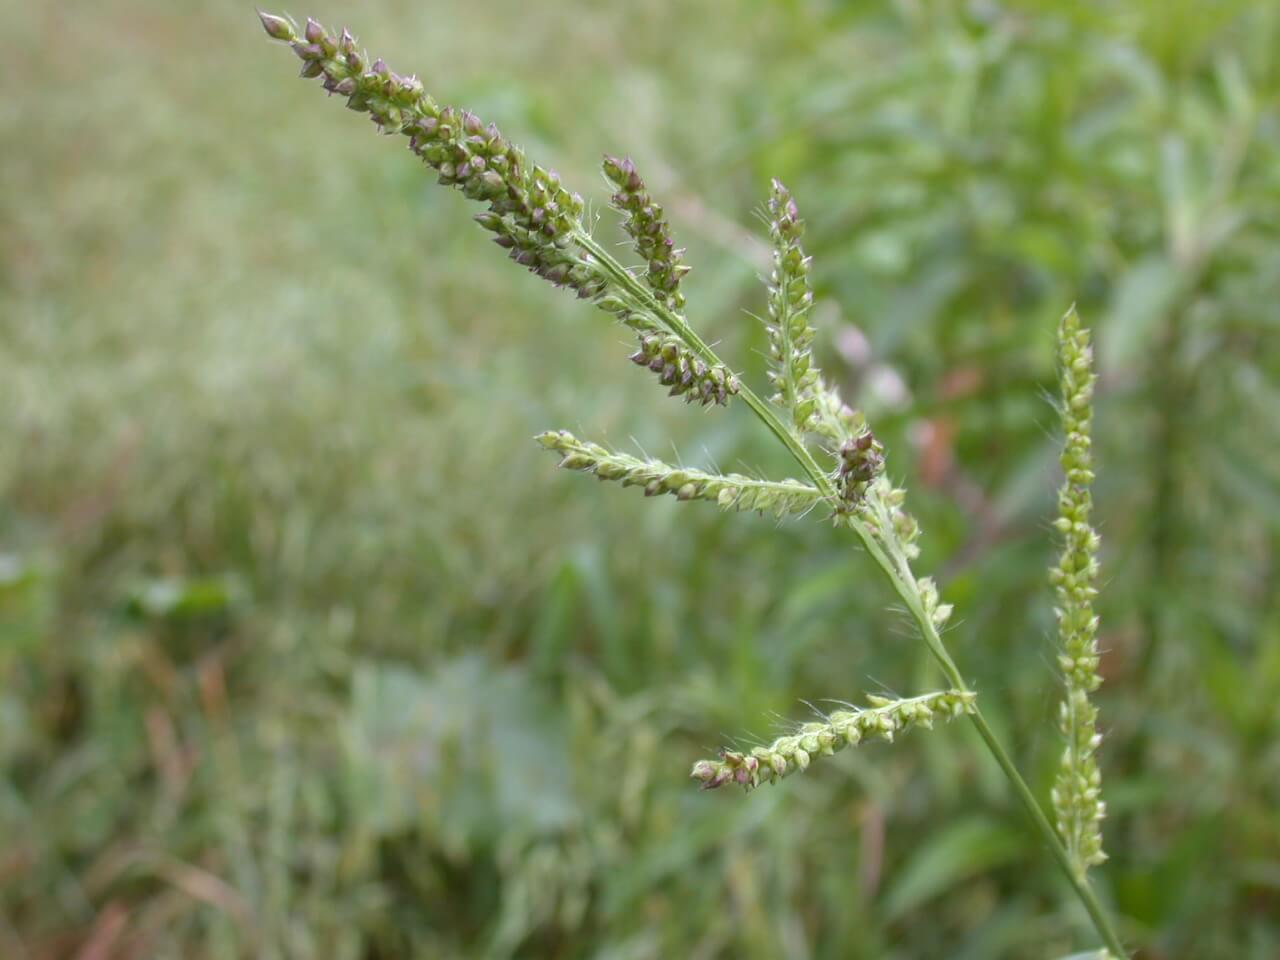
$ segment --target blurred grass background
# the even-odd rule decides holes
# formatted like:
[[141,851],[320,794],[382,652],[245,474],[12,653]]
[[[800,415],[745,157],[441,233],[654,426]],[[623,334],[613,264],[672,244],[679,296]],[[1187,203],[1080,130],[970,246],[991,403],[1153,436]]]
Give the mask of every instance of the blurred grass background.
[[[871,565],[825,525],[732,517],[560,475],[527,438],[550,427],[723,469],[789,470],[744,409],[692,415],[625,362],[626,332],[505,262],[415,160],[296,74],[243,3],[0,1],[6,36],[0,122],[0,957],[1047,958],[1091,944],[1086,926],[970,730],[961,724],[855,752],[755,796],[698,793],[685,778],[690,761],[733,736],[768,736],[812,700],[927,689],[938,680]],[[416,71],[440,100],[474,108],[603,207],[599,152],[632,153],[689,247],[691,316],[752,374],[761,373],[760,203],[772,174],[789,182],[811,224],[824,366],[874,421],[925,531],[922,564],[959,610],[950,644],[1044,796],[1057,758],[1048,566],[1055,473],[1054,322],[1072,301],[1097,328],[1101,364],[1098,513],[1105,543],[1104,642],[1108,864],[1096,878],[1144,958],[1280,957],[1280,610],[1276,597],[1280,495],[1280,6],[1270,0],[996,3],[687,2],[682,4],[317,2],[288,12],[348,26],[397,70]]]

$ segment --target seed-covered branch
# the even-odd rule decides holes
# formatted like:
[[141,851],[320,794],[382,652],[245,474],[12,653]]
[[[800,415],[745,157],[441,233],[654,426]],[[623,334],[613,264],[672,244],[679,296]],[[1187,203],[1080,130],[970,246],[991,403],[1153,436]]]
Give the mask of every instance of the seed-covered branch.
[[659,382],[670,387],[670,396],[683,396],[687,402],[727,404],[729,397],[739,392],[739,381],[727,368],[720,364],[709,365],[694,355],[676,337],[660,334],[641,334],[639,348],[630,358],[633,362],[658,374]]
[[735,783],[750,789],[763,782],[773,783],[793,772],[806,770],[813,758],[832,755],[847,746],[854,746],[870,738],[892,742],[896,735],[917,726],[931,728],[935,717],[949,719],[974,710],[975,693],[953,690],[931,693],[907,699],[896,700],[868,695],[869,708],[835,711],[823,720],[802,725],[797,732],[777,738],[769,745],[756,747],[747,752],[724,749],[716,760],[702,759],[694,764],[690,775],[708,790],[728,783]]
[[679,289],[680,280],[691,269],[682,262],[683,249],[676,249],[662,206],[651,198],[631,159],[606,156],[603,161],[603,171],[616,190],[611,199],[612,206],[624,215],[624,227],[645,265],[647,283],[657,297],[671,309],[680,310],[686,301]]
[[1101,823],[1106,811],[1101,796],[1101,776],[1094,753],[1102,740],[1097,728],[1097,710],[1088,697],[1101,686],[1097,641],[1098,619],[1093,610],[1100,538],[1090,524],[1092,471],[1091,443],[1092,397],[1095,378],[1089,334],[1073,309],[1064,316],[1059,327],[1060,382],[1065,440],[1061,461],[1066,478],[1058,496],[1059,515],[1054,525],[1064,540],[1058,565],[1049,572],[1059,598],[1056,613],[1060,644],[1059,665],[1063,673],[1065,693],[1060,709],[1060,728],[1067,741],[1052,794],[1060,834],[1079,875],[1107,859],[1102,847]]
[[789,412],[792,425],[802,433],[810,430],[815,421],[818,402],[819,371],[813,363],[811,348],[816,333],[808,321],[808,313],[814,301],[809,278],[811,260],[800,245],[805,225],[789,192],[781,182],[774,179],[768,204],[770,237],[773,244],[773,266],[768,282],[768,320],[766,324],[769,342],[770,380],[776,391],[770,400]]
[[541,434],[535,438],[543,447],[561,454],[560,467],[594,474],[600,479],[620,482],[624,486],[642,487],[646,496],[670,495],[682,500],[704,500],[714,502],[726,510],[768,513],[780,516],[808,511],[823,498],[816,488],[794,480],[776,481],[759,480],[735,474],[721,475],[669,465],[660,461],[640,459],[626,454],[613,453],[598,444],[580,440],[567,431],[554,431]]
[[604,283],[571,245],[571,236],[583,213],[583,198],[565,189],[554,172],[528,163],[522,150],[505,139],[495,125],[482,122],[474,113],[436,104],[415,76],[403,76],[391,71],[380,58],[371,62],[347,29],[336,36],[309,18],[300,36],[291,20],[260,13],[264,28],[272,38],[288,43],[302,62],[301,76],[320,79],[327,92],[344,96],[350,109],[367,114],[381,132],[407,137],[409,149],[439,174],[439,182],[457,188],[468,198],[489,204],[489,211],[476,218],[513,259],[554,283],[574,289],[580,296],[593,298],[603,293]]
[[835,389],[827,386],[814,362],[811,349],[816,335],[808,316],[814,301],[810,279],[811,258],[805,254],[800,242],[806,228],[789,190],[775,178],[767,206],[769,231],[773,247],[773,265],[768,281],[768,318],[766,326],[769,341],[770,379],[775,391],[770,401],[788,411],[791,424],[799,433],[816,433],[835,448],[858,436],[865,427],[861,414],[846,406]]
[[347,30],[335,35],[310,18],[301,30],[285,18],[260,13],[267,35],[289,44],[301,61],[303,78],[317,78],[329,93],[345,96],[350,109],[367,113],[381,132],[406,136],[409,149],[437,173],[439,182],[456,188],[469,198],[488,205],[475,219],[512,259],[557,286],[571,289],[640,334],[643,362],[657,373],[661,382],[686,400],[726,404],[739,385],[726,368],[698,357],[676,334],[688,329],[682,318],[668,313],[683,305],[678,282],[687,270],[673,244],[661,207],[651,200],[629,161],[606,160],[605,169],[618,188],[613,201],[626,218],[625,225],[647,263],[650,296],[640,297],[608,269],[612,265],[588,247],[594,247],[582,223],[583,199],[565,188],[556,172],[529,163],[521,149],[471,112],[437,104],[416,77],[394,74],[380,58],[371,62]]

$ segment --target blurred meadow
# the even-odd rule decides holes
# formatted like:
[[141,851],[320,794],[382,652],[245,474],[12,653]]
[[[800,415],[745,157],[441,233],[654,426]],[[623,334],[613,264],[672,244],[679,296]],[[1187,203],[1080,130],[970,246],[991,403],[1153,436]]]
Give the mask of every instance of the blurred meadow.
[[[1095,941],[972,731],[961,723],[852,752],[754,795],[695,790],[688,764],[733,737],[767,737],[823,699],[933,689],[939,680],[873,565],[827,524],[723,515],[707,505],[657,502],[562,471],[528,439],[550,427],[694,465],[788,476],[789,465],[744,409],[691,411],[626,362],[627,331],[505,261],[470,220],[473,208],[298,72],[243,2],[2,0],[0,127],[0,958],[194,958],[1056,958]],[[1072,302],[1098,331],[1097,514],[1104,541],[1102,725],[1110,856],[1096,880],[1143,960],[1280,957],[1280,5],[1273,0],[779,2],[646,4],[321,0],[287,12],[351,27],[373,54],[501,127],[595,204],[604,236],[615,237],[599,153],[631,153],[688,248],[690,318],[753,378],[762,376],[764,231],[757,215],[772,175],[787,181],[811,227],[822,365],[875,423],[924,530],[922,562],[958,610],[949,645],[1044,798],[1058,758],[1049,566],[1056,472],[1054,323]]]

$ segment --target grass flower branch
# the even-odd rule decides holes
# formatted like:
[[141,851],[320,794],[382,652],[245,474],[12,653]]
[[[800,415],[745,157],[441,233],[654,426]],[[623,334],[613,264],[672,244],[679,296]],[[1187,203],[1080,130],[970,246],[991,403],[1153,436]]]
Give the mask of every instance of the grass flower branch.
[[620,482],[624,486],[641,486],[646,496],[671,495],[680,500],[706,500],[732,511],[755,511],[778,516],[806,512],[821,502],[823,495],[815,488],[794,480],[776,481],[758,480],[735,474],[720,475],[668,465],[657,460],[644,460],[624,454],[612,453],[600,445],[582,441],[564,430],[540,434],[536,439],[544,448],[562,454],[561,468],[594,474],[600,479]]
[[1097,728],[1097,711],[1089,696],[1101,686],[1097,640],[1098,619],[1093,609],[1098,571],[1099,534],[1090,526],[1092,471],[1091,443],[1092,397],[1095,376],[1089,335],[1072,309],[1061,320],[1058,339],[1062,402],[1061,413],[1065,436],[1061,462],[1066,477],[1058,499],[1059,515],[1054,525],[1064,540],[1060,560],[1050,573],[1059,600],[1056,615],[1061,648],[1058,660],[1066,692],[1060,708],[1060,727],[1066,742],[1052,796],[1059,830],[1078,876],[1107,859],[1102,847],[1101,822],[1105,814],[1105,804],[1101,799],[1101,774],[1094,754],[1102,739]]
[[618,191],[611,198],[612,205],[624,215],[623,225],[646,266],[646,279],[655,296],[671,309],[680,310],[686,301],[679,289],[680,280],[691,269],[682,263],[683,249],[676,249],[662,207],[652,200],[631,159],[605,157],[602,171]]
[[[1109,951],[1123,957],[1124,949],[1079,864],[1098,861],[1089,839],[1101,808],[1085,809],[1077,785],[1093,756],[1077,748],[1071,755],[1069,789],[1058,792],[1076,819],[1068,822],[1065,846],[986,720],[939,633],[951,614],[931,579],[917,577],[911,567],[919,528],[903,507],[905,494],[884,476],[885,451],[864,420],[824,383],[812,359],[810,262],[800,245],[804,224],[788,191],[775,180],[768,206],[775,261],[768,283],[771,402],[761,399],[703,339],[686,320],[680,282],[687,269],[664,215],[630,161],[605,157],[603,172],[616,191],[611,199],[643,263],[640,274],[624,266],[597,241],[583,221],[583,198],[567,190],[554,172],[529,162],[522,151],[469,111],[436,104],[416,78],[395,74],[380,60],[370,61],[347,31],[334,35],[310,19],[301,30],[288,19],[261,14],[268,35],[289,45],[302,62],[302,76],[319,79],[327,92],[346,97],[349,108],[368,114],[380,131],[407,137],[408,147],[447,184],[487,208],[475,219],[513,260],[559,287],[570,289],[636,332],[641,346],[631,359],[653,371],[672,394],[707,404],[739,398],[793,456],[805,478],[775,482],[704,473],[614,453],[561,432],[542,434],[538,441],[562,456],[561,466],[677,498],[710,500],[728,509],[788,514],[826,503],[837,522],[851,529],[907,609],[946,678],[949,691],[896,701],[874,701],[870,709],[842,712],[749,753],[725,752],[720,759],[699,761],[692,775],[708,787],[732,781],[750,786],[807,766],[809,759],[873,734],[887,737],[939,715],[967,714],[1067,877]],[[1076,593],[1062,602],[1069,694],[1094,682],[1083,666],[1094,657],[1091,613]],[[1081,502],[1071,473],[1087,440],[1087,410],[1082,423],[1069,428],[1069,503],[1087,530],[1087,486]],[[1071,545],[1063,558],[1063,583],[1076,590],[1089,570],[1096,539],[1089,530],[1083,546]],[[1091,375],[1077,370],[1082,333],[1064,323],[1064,335],[1076,336],[1076,353],[1063,358],[1078,391],[1092,385]],[[1069,706],[1066,725],[1074,735],[1095,721],[1085,697],[1083,707]]]
[[745,752],[723,749],[716,760],[701,759],[693,765],[691,776],[709,790],[731,782],[750,789],[766,782],[773,783],[793,772],[806,770],[814,757],[832,755],[847,746],[855,746],[864,741],[877,738],[892,743],[897,734],[915,727],[931,728],[935,717],[950,719],[972,711],[976,695],[969,691],[942,691],[905,699],[890,699],[868,695],[869,708],[835,711],[821,721],[803,724],[795,733],[776,738],[772,743]]
[[811,431],[832,447],[838,447],[866,433],[866,426],[860,414],[845,405],[836,391],[827,387],[814,360],[811,348],[817,333],[807,319],[814,301],[810,280],[811,258],[806,255],[800,243],[805,231],[805,223],[788,189],[774,178],[767,207],[767,221],[773,248],[773,266],[767,282],[768,318],[765,325],[769,341],[770,381],[776,391],[770,401],[790,413],[793,428],[800,436]]
[[800,245],[805,225],[789,192],[781,182],[774,180],[768,204],[770,237],[773,243],[773,268],[768,285],[768,332],[771,360],[769,378],[777,392],[770,400],[790,412],[795,429],[802,433],[811,430],[816,417],[819,372],[813,361],[811,346],[817,334],[806,319],[814,301],[809,276],[811,261]]

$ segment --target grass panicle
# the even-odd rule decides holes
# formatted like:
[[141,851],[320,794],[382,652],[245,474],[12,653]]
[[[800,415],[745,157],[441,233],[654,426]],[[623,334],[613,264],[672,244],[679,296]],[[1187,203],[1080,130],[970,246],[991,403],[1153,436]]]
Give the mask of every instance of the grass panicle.
[[1089,333],[1073,308],[1061,319],[1058,337],[1062,420],[1065,439],[1060,461],[1066,477],[1058,498],[1059,514],[1054,526],[1063,538],[1061,556],[1049,575],[1057,594],[1056,616],[1060,647],[1058,662],[1063,674],[1064,699],[1060,707],[1060,727],[1066,742],[1052,794],[1059,832],[1070,853],[1075,869],[1083,876],[1088,867],[1105,862],[1101,829],[1106,807],[1101,797],[1101,775],[1095,755],[1101,740],[1097,725],[1097,710],[1089,696],[1101,686],[1097,638],[1098,620],[1092,603],[1097,594],[1099,536],[1090,524],[1093,478],[1091,436],[1095,374]]
[[892,699],[869,695],[867,708],[835,711],[822,720],[803,724],[796,732],[779,737],[766,746],[758,746],[747,752],[724,749],[716,760],[702,759],[693,764],[690,776],[701,783],[705,790],[731,783],[750,789],[765,783],[774,783],[792,773],[806,770],[813,758],[832,755],[847,746],[855,746],[866,740],[879,739],[892,743],[896,735],[915,727],[931,728],[935,717],[948,719],[960,716],[974,709],[975,693],[953,690],[930,693],[906,699]]
[[[641,348],[632,358],[689,401],[724,403],[735,393],[800,465],[810,484],[715,475],[617,454],[559,431],[540,435],[542,445],[560,454],[562,466],[686,500],[710,500],[728,509],[795,514],[824,501],[854,534],[902,601],[951,690],[895,701],[875,699],[869,709],[841,712],[748,753],[725,751],[718,760],[698,761],[691,774],[709,788],[733,781],[750,787],[807,767],[810,759],[871,735],[888,739],[913,725],[928,725],[935,714],[968,716],[1083,904],[1104,944],[1119,957],[1125,950],[1078,863],[1096,862],[1101,850],[1090,845],[1100,806],[1080,806],[1094,785],[1091,750],[1097,741],[1086,693],[1097,677],[1092,614],[1083,604],[1092,599],[1096,538],[1087,525],[1087,431],[1092,383],[1086,343],[1071,314],[1063,326],[1068,442],[1064,516],[1072,537],[1057,576],[1063,600],[1065,673],[1082,693],[1069,697],[1068,717],[1072,733],[1088,729],[1087,752],[1073,751],[1071,793],[1059,793],[1078,816],[1066,847],[991,728],[940,635],[952,609],[941,601],[933,580],[913,573],[918,525],[902,508],[905,494],[886,480],[884,449],[863,420],[824,384],[812,360],[810,261],[799,244],[804,228],[791,195],[775,180],[769,208],[775,267],[769,279],[769,335],[773,404],[764,401],[742,382],[686,321],[679,281],[685,271],[661,207],[652,200],[630,161],[605,158],[605,173],[616,189],[613,199],[640,254],[647,261],[643,278],[617,261],[582,225],[582,198],[566,189],[554,173],[527,163],[522,152],[469,112],[436,105],[417,80],[392,74],[380,60],[370,64],[346,31],[336,38],[309,19],[302,38],[289,21],[263,14],[267,34],[290,44],[303,62],[303,77],[321,77],[326,90],[346,96],[351,107],[368,113],[382,131],[408,135],[410,148],[439,174],[439,180],[489,207],[478,219],[513,259],[557,285],[571,288],[640,334]],[[806,443],[814,435],[833,459],[831,470],[821,467]]]

